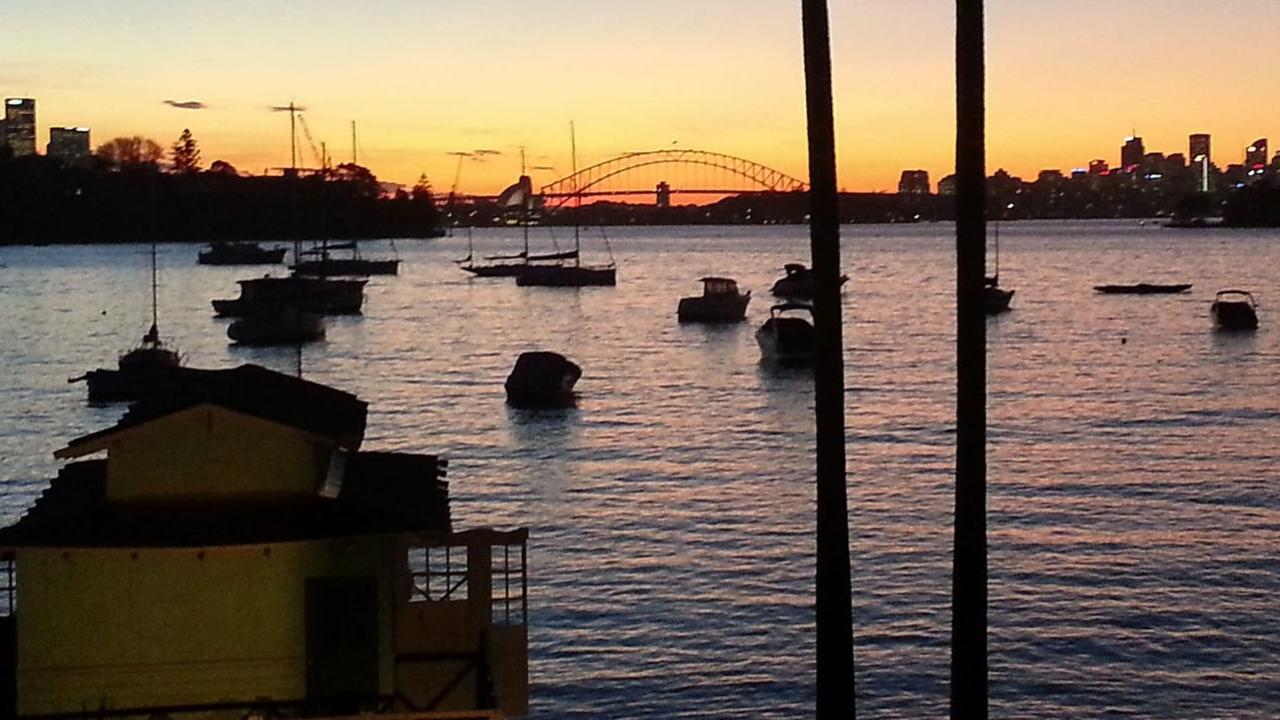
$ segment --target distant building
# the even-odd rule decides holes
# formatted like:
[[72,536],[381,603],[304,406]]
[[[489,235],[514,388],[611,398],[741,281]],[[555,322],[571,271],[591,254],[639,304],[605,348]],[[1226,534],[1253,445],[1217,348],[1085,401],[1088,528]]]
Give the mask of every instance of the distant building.
[[36,129],[35,100],[31,98],[7,98],[5,102],[5,139],[15,156],[32,155],[36,153]]
[[898,193],[904,195],[925,195],[930,194],[931,189],[928,172],[925,170],[903,170],[901,174],[898,189]]
[[1205,133],[1198,133],[1189,135],[1189,150],[1188,157],[1194,162],[1198,162],[1200,157],[1203,156],[1205,162],[1211,162],[1211,139],[1209,134]]
[[1177,168],[1185,168],[1187,165],[1187,158],[1181,153],[1174,153],[1166,156],[1165,161],[1166,166]]
[[1127,137],[1121,151],[1121,167],[1124,173],[1136,173],[1141,167],[1145,151],[1142,138],[1137,136]]
[[1108,163],[1105,160],[1099,159],[1095,159],[1090,162],[1088,166],[1088,175],[1103,176],[1110,174]]
[[1057,169],[1048,169],[1039,171],[1036,182],[1043,184],[1052,184],[1062,182],[1064,178],[1062,171]]
[[941,196],[951,196],[955,195],[956,189],[956,176],[953,173],[940,179],[938,183],[938,194]]
[[1246,148],[1245,163],[1246,182],[1253,182],[1259,180],[1266,174],[1268,155],[1268,141],[1265,137],[1256,140]]
[[50,137],[46,152],[49,157],[58,159],[69,164],[82,162],[88,159],[90,155],[90,130],[86,127],[51,127],[49,131]]

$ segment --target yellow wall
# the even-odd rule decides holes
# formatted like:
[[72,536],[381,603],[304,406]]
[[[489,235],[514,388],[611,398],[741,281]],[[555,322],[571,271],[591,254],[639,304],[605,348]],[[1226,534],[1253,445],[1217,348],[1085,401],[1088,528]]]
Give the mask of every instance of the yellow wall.
[[231,495],[247,498],[315,493],[323,480],[331,448],[300,431],[214,406],[203,406],[189,409],[157,421],[124,432],[111,443],[108,452],[107,500],[112,501],[138,501],[211,498]]
[[199,549],[22,549],[17,555],[19,593],[17,675],[19,715],[99,709],[265,700],[295,700],[305,697],[305,579],[311,577],[376,574],[379,588],[380,693],[390,693],[393,680],[391,627],[394,555],[385,540],[368,539]]

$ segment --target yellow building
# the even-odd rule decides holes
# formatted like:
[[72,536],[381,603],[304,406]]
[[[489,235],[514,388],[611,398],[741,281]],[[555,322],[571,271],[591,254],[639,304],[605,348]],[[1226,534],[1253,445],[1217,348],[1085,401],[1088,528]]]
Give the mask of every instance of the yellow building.
[[251,366],[225,371],[193,371],[176,400],[133,408],[116,426],[72,441],[55,456],[71,460],[20,522],[0,531],[0,658],[0,710],[4,717],[48,720],[125,717],[297,717],[389,713],[428,717],[497,717],[527,713],[526,531],[451,530],[444,461],[424,454],[361,452],[367,405],[348,393]]

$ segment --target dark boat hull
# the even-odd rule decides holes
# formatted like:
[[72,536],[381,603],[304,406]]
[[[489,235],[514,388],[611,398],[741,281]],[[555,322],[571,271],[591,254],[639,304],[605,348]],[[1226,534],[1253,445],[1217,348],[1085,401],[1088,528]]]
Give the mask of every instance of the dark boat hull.
[[1094,286],[1094,290],[1103,294],[1133,294],[1137,295],[1154,294],[1169,294],[1180,293],[1190,290],[1193,284],[1158,284],[1138,283],[1129,285],[1104,285]]
[[987,315],[994,315],[1006,312],[1010,309],[1009,305],[1015,291],[1013,290],[1004,290],[998,287],[988,285],[984,287],[984,310]]
[[203,251],[198,253],[198,263],[206,265],[242,265],[279,264],[283,262],[286,252],[286,248],[262,248],[255,245],[248,245],[244,246],[232,245],[227,249]]
[[323,317],[317,314],[301,313],[290,310],[285,312],[247,316],[237,319],[228,327],[227,334],[236,344],[253,346],[292,345],[321,340],[325,338],[325,327]]
[[814,326],[806,320],[793,317],[772,317],[758,329],[755,336],[764,360],[769,362],[788,363],[807,363],[813,360],[816,349],[816,332]]
[[294,276],[283,278],[264,278],[240,281],[241,297],[233,299],[213,300],[212,304],[217,315],[221,317],[240,317],[260,313],[274,313],[287,309],[323,315],[359,314],[362,309],[365,280],[338,280]]
[[738,295],[709,295],[682,298],[679,302],[677,312],[679,322],[724,323],[733,323],[745,320],[747,307],[750,299],[750,293]]
[[1215,324],[1219,329],[1230,330],[1255,330],[1258,326],[1258,317],[1252,304],[1246,302],[1232,301],[1215,301],[1211,306],[1210,312]]
[[616,286],[616,268],[612,267],[597,268],[578,266],[531,266],[516,276],[517,285],[522,286],[561,287]]

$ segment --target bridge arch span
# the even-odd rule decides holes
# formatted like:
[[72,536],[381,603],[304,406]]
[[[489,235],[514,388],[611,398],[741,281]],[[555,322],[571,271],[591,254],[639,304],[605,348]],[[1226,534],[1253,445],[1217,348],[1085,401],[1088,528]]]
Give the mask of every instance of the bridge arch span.
[[786,192],[807,190],[807,183],[794,177],[747,159],[725,154],[691,149],[634,152],[625,154],[595,164],[542,186],[540,192],[549,207],[558,207],[572,197],[590,194],[610,194],[592,191],[604,182],[639,169],[663,164],[704,166],[717,169],[745,179],[764,190]]

